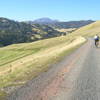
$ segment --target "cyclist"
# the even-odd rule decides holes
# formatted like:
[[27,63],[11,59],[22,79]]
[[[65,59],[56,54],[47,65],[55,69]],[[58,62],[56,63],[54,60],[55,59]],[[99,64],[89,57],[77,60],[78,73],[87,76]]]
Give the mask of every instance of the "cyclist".
[[94,37],[95,42],[95,46],[98,47],[99,43],[99,36],[96,34]]

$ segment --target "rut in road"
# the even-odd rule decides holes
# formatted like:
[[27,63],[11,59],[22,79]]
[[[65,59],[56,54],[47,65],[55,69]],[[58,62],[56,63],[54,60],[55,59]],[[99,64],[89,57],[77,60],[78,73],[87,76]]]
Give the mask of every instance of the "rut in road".
[[64,80],[60,86],[60,88],[58,92],[54,95],[52,96],[54,97],[48,97],[48,100],[100,100],[100,48],[95,48],[94,44],[92,40],[89,40],[89,42],[91,42],[88,48],[88,52],[87,53],[83,50],[81,53],[84,55],[82,56],[81,57],[81,58],[77,60],[75,64],[72,66],[74,66],[72,70],[68,73],[65,74],[64,79]]

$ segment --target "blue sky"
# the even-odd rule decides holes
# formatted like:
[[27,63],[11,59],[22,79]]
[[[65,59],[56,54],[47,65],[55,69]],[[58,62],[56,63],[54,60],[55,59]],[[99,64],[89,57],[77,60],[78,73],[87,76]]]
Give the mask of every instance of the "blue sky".
[[98,20],[100,19],[100,12],[99,14],[100,8],[100,0],[0,0],[0,17],[4,17],[20,21],[29,20],[33,20],[38,18],[47,17],[54,19],[57,19],[63,21],[80,20],[85,20],[89,19]]

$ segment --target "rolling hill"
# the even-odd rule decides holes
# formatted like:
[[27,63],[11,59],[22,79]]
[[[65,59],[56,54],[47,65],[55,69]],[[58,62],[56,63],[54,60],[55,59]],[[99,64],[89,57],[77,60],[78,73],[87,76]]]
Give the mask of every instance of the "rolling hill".
[[42,39],[54,37],[59,36],[63,34],[62,32],[59,32],[51,27],[47,25],[43,25],[35,24],[31,25],[23,22],[19,22],[7,19],[8,18],[0,18],[0,46],[4,46],[16,43],[19,43],[30,42]]

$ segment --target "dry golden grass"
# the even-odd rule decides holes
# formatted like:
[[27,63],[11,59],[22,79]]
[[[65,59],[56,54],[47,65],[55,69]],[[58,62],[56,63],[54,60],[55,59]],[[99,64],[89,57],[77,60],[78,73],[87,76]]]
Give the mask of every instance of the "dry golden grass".
[[72,34],[77,35],[79,35],[87,37],[94,36],[96,34],[100,35],[100,21],[97,21],[89,25],[83,27],[79,29],[72,33]]
[[56,29],[57,31],[62,32],[68,33],[73,31],[77,29],[75,28],[71,28],[67,29]]

